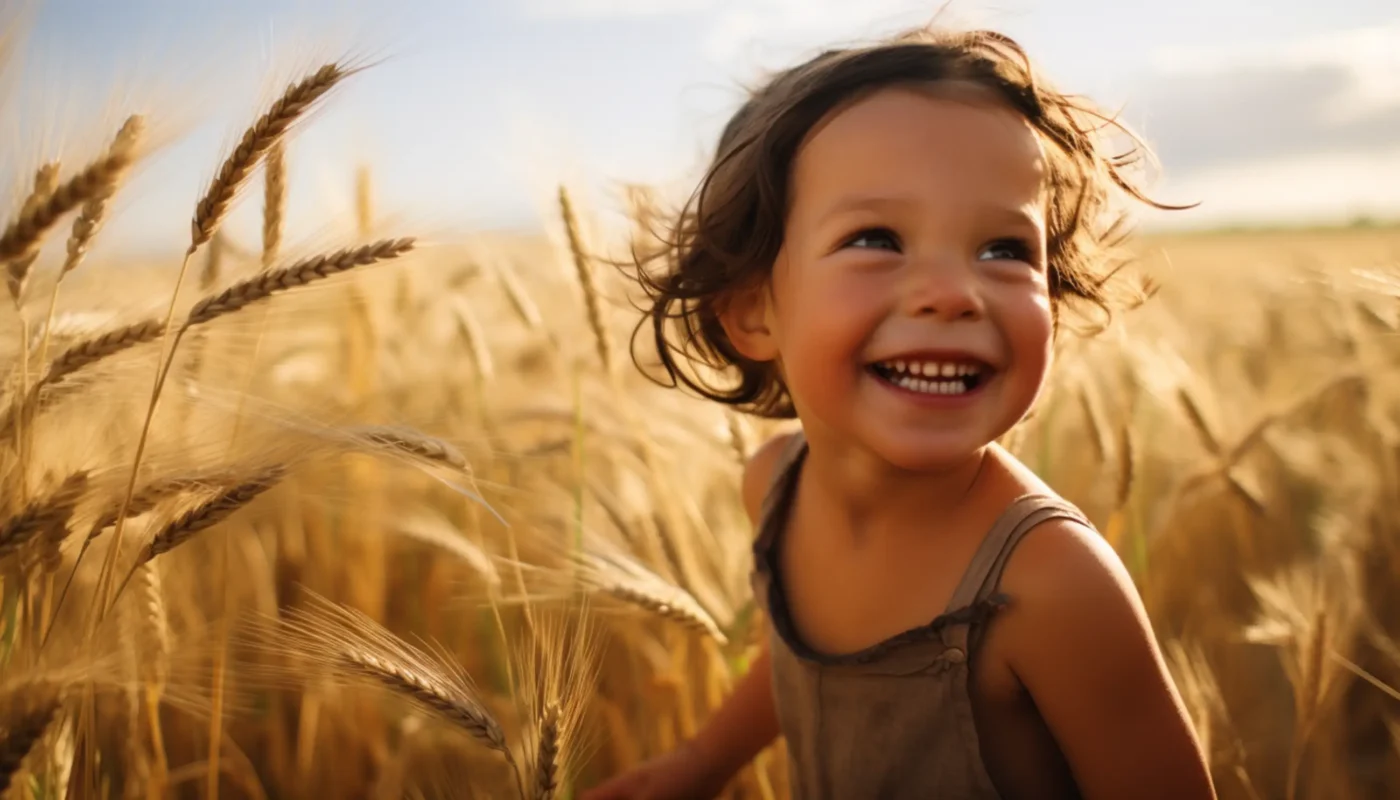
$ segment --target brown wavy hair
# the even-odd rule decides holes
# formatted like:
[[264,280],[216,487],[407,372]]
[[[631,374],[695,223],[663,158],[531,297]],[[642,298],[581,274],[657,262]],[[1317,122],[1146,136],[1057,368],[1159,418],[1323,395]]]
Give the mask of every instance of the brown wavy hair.
[[[1081,99],[1057,92],[1037,74],[1024,50],[1013,39],[990,31],[950,32],[921,28],[873,45],[828,51],[776,75],[750,95],[725,126],[712,161],[698,187],[662,231],[649,231],[657,245],[642,253],[635,246],[630,264],[649,301],[632,339],[632,359],[639,369],[667,387],[685,386],[703,396],[753,414],[773,418],[794,418],[795,411],[776,364],[749,361],[732,345],[720,322],[720,315],[732,293],[767,279],[782,244],[793,161],[808,132],[831,112],[885,87],[955,81],[978,86],[1026,119],[1046,144],[1048,279],[1058,332],[1064,300],[1100,314],[1099,328],[1110,321],[1114,310],[1141,301],[1149,288],[1118,275],[1126,260],[1119,246],[1125,233],[1124,216],[1112,201],[1122,195],[1158,208],[1173,208],[1148,199],[1125,175],[1151,157],[1150,151],[1133,132]],[[647,326],[667,379],[646,373],[637,354]],[[1107,129],[1124,135],[1127,151],[1107,155],[1102,140]],[[737,373],[737,384],[722,378]]]

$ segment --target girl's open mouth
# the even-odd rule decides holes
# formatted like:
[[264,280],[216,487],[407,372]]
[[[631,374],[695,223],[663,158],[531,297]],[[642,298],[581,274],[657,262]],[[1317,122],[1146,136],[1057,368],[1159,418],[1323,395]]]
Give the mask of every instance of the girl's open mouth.
[[965,361],[924,361],[890,360],[871,364],[866,368],[882,381],[904,390],[927,395],[959,395],[969,393],[985,383],[991,373],[990,368],[980,363]]

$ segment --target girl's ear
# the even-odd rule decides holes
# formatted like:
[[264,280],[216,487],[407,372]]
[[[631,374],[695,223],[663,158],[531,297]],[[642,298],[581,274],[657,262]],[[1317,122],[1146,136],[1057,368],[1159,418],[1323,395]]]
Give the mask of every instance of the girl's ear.
[[757,362],[768,362],[777,359],[778,352],[771,327],[770,300],[767,284],[763,283],[733,292],[720,310],[719,321],[731,343],[747,359]]

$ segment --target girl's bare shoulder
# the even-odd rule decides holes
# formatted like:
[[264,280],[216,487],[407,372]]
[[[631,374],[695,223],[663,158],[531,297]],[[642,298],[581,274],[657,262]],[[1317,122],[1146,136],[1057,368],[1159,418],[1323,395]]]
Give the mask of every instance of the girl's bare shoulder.
[[793,431],[773,436],[756,449],[749,458],[744,468],[741,487],[743,500],[747,512],[752,522],[757,525],[763,501],[772,485],[781,461],[789,448],[793,446],[800,432]]

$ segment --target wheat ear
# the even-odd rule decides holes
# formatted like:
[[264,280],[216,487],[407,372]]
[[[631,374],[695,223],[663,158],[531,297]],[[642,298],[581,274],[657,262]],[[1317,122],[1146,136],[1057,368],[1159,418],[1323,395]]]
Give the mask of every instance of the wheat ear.
[[33,540],[37,535],[46,533],[55,528],[64,528],[88,486],[88,474],[84,470],[72,474],[49,496],[31,502],[21,511],[0,525],[0,558],[6,557]]
[[[104,220],[108,204],[123,173],[117,171],[111,181],[102,187],[84,203],[78,217],[74,222],[66,247],[66,254],[59,277],[72,271],[81,263]],[[117,151],[134,152],[145,129],[145,119],[140,115],[132,115],[125,121],[104,156],[109,157]]]
[[[50,197],[58,185],[60,166],[59,162],[54,161],[43,164],[36,170],[31,191],[21,206],[21,217],[32,214],[38,205]],[[38,254],[35,252],[16,260],[8,266],[7,284],[13,301],[18,308],[24,281]]]
[[303,260],[284,268],[268,271],[233,285],[218,294],[200,301],[191,310],[181,330],[207,323],[221,316],[232,313],[274,294],[311,283],[354,268],[398,257],[412,250],[415,242],[410,238],[384,240],[363,246],[345,249]]
[[713,618],[689,592],[657,575],[632,558],[621,553],[584,552],[578,557],[582,568],[579,574],[584,584],[596,591],[706,635],[723,645],[728,640]]
[[254,477],[221,492],[211,499],[182,514],[162,529],[145,548],[139,561],[145,563],[187,542],[195,535],[219,523],[279,483],[286,474],[284,467],[272,467]]
[[29,754],[43,737],[57,717],[61,705],[59,697],[55,694],[35,699],[25,697],[22,709],[9,715],[9,719],[5,720],[4,732],[0,739],[0,792],[8,790],[14,777]]
[[558,778],[561,713],[557,703],[548,703],[545,708],[540,722],[533,775],[534,779],[533,794],[534,800],[552,800],[558,786]]
[[445,441],[410,429],[387,426],[363,426],[349,429],[348,433],[356,438],[362,439],[374,445],[398,451],[430,461],[446,465],[459,470],[467,469],[468,462],[461,452]]
[[28,272],[17,272],[15,268],[20,261],[37,252],[43,238],[66,213],[96,198],[107,194],[134,160],[136,155],[135,139],[131,138],[130,147],[113,147],[74,176],[56,186],[52,193],[19,215],[0,235],[0,262],[8,262],[10,266],[9,278],[13,295],[18,296]]
[[42,390],[59,383],[74,373],[127,349],[159,338],[163,330],[158,320],[145,320],[122,327],[83,341],[70,347],[51,363],[44,375],[20,397],[16,398],[0,417],[0,437],[7,437],[14,432],[14,423],[24,414],[27,421],[32,411],[39,407]]
[[292,652],[305,662],[331,670],[331,677],[342,681],[367,682],[398,695],[471,736],[489,748],[501,752],[512,767],[516,765],[500,725],[480,701],[472,681],[455,661],[442,651],[430,652],[405,642],[360,611],[331,602],[311,593],[306,607],[287,612],[271,645],[279,652]]
[[263,244],[262,255],[262,268],[266,270],[271,268],[277,258],[281,245],[286,196],[286,176],[284,143],[279,141],[268,152],[265,163],[264,206],[262,233]]
[[341,65],[333,63],[323,66],[314,73],[289,86],[278,100],[246,130],[237,146],[224,162],[196,207],[191,226],[191,252],[210,240],[226,216],[232,201],[263,157],[280,141],[291,125],[351,72]]
[[589,257],[584,247],[575,212],[566,189],[562,185],[558,192],[559,204],[572,257],[583,292],[588,324],[594,334],[598,356],[606,374],[612,375],[614,362],[612,342],[609,338],[599,292]]
[[54,359],[43,378],[38,383],[41,387],[58,383],[74,373],[91,365],[133,347],[159,339],[164,329],[158,319],[146,319],[104,333],[71,346]]

